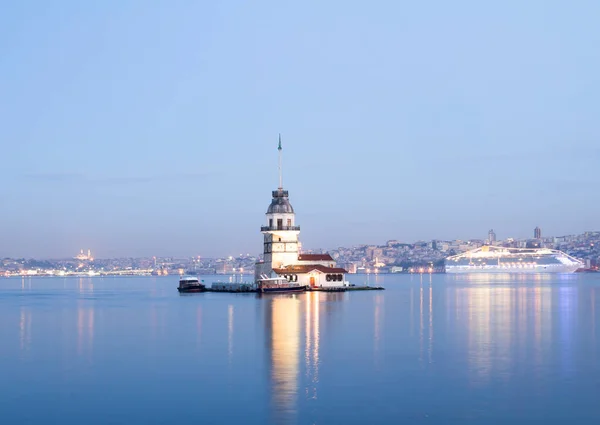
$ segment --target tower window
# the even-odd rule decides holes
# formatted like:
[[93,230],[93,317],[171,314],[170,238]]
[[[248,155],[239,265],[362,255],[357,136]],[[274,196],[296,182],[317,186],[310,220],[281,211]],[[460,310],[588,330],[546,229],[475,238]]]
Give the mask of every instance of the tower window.
[[278,230],[282,230],[283,226],[283,219],[277,219],[277,226]]
[[291,219],[287,219],[287,226],[290,227],[292,226],[292,221]]
[[269,219],[269,227],[272,228],[273,226],[273,219]]

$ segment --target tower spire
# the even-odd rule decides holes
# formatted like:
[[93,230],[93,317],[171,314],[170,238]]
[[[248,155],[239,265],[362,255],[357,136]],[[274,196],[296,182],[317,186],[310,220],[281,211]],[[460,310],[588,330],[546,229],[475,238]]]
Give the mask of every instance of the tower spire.
[[283,190],[282,179],[282,151],[281,138],[281,134],[279,134],[279,141],[278,145],[279,161],[278,165],[279,177],[279,190]]

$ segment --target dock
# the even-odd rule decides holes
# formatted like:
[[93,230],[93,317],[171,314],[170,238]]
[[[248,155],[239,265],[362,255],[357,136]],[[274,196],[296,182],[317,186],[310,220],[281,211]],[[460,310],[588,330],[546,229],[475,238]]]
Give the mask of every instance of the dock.
[[255,287],[254,283],[248,282],[233,282],[235,283],[227,282],[213,282],[210,288],[208,286],[205,290],[205,292],[211,292],[234,293],[254,293],[258,292]]
[[379,286],[345,286],[343,287],[322,287],[310,288],[306,290],[309,292],[343,292],[356,291],[379,290],[383,290],[386,288]]
[[[241,284],[221,283],[217,283],[207,288],[202,292],[227,293],[259,293],[252,284],[247,283]],[[338,287],[323,287],[307,288],[305,292],[339,292],[362,291],[381,290],[385,290],[385,288],[381,286],[343,286]]]
[[256,293],[259,292],[255,289],[229,289],[211,288],[207,288],[202,292],[226,293]]

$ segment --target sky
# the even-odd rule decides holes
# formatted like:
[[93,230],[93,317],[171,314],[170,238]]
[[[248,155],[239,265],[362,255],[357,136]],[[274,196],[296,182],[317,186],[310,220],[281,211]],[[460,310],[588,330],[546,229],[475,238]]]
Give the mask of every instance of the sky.
[[300,237],[305,249],[416,240],[485,238],[490,227],[501,237],[531,237],[536,225],[547,235],[565,235],[600,229],[600,119],[600,26],[600,1],[421,1],[196,1],[106,0],[102,2],[12,0],[0,4],[0,256],[58,258],[89,248],[99,259],[120,256],[217,256],[261,253],[265,213],[277,183],[277,137],[281,132],[283,145],[283,181],[302,229]]

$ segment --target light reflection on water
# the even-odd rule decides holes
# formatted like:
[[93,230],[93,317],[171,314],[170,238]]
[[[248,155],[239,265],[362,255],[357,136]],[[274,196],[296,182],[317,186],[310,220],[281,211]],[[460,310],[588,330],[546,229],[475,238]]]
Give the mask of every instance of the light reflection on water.
[[79,300],[77,311],[77,354],[81,356],[85,355],[91,357],[93,352],[94,330],[94,310],[93,305],[87,305],[83,302]]
[[300,348],[300,303],[298,296],[294,295],[269,295],[270,299],[266,300],[268,306],[266,312],[267,348],[269,355],[269,364],[271,371],[271,396],[275,422],[289,422],[297,411],[296,403],[297,403]]
[[[599,381],[596,303],[600,280],[597,276],[507,275],[445,276],[441,275],[379,276],[370,277],[388,288],[384,292],[318,293],[266,296],[226,294],[178,295],[174,279],[0,279],[0,343],[2,354],[0,392],[10,395],[0,405],[15,422],[37,422],[60,411],[70,411],[63,423],[161,423],[174,422],[238,423],[240,409],[249,412],[244,423],[436,423],[480,423],[495,420],[556,420],[584,422],[600,415],[594,396]],[[186,409],[175,411],[162,406],[185,403]],[[147,406],[144,411],[128,408],[131,402]],[[109,416],[109,411],[122,411],[122,420]],[[27,409],[24,401],[37,404],[38,410]],[[232,410],[228,402],[235,398],[238,407]],[[364,283],[364,276],[353,276],[357,283]]]
[[230,364],[231,364],[233,353],[233,344],[234,322],[234,306],[230,304],[228,307],[228,359]]
[[320,298],[323,294],[319,292],[313,292],[306,295],[305,306],[305,365],[306,387],[305,394],[308,399],[317,399],[318,395],[319,369],[319,340],[320,336],[319,332]]
[[384,323],[384,297],[380,292],[373,297],[374,303],[374,341],[373,345],[374,349],[374,353],[376,365],[379,365],[380,354],[381,346],[382,342],[381,342]]
[[197,331],[196,333],[197,337],[196,342],[197,340],[197,348],[199,348],[202,340],[202,310],[202,306],[200,305],[199,304],[196,310],[196,327]]
[[19,331],[20,353],[21,360],[25,359],[31,343],[31,312],[29,308],[21,306],[20,310]]

